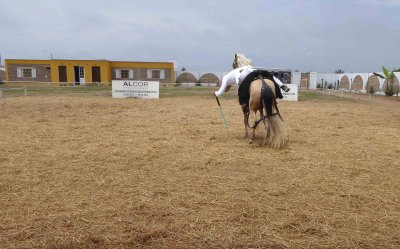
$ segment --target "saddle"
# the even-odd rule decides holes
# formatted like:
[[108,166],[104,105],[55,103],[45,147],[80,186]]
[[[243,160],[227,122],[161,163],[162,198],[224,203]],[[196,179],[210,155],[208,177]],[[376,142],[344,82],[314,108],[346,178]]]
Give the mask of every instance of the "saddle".
[[238,90],[239,101],[240,105],[249,105],[250,95],[250,86],[251,82],[257,79],[266,79],[270,80],[274,82],[276,93],[276,98],[282,99],[283,97],[279,87],[273,78],[273,72],[271,72],[264,70],[255,70],[246,77],[240,86]]

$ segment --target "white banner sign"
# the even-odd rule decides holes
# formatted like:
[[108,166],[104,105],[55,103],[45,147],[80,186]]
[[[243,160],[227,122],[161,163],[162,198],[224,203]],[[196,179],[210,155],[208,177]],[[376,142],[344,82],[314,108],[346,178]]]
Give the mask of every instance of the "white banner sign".
[[144,98],[148,99],[155,98],[159,98],[159,81],[132,81],[116,80],[112,80],[112,98],[126,98],[130,97],[137,98]]
[[288,101],[298,101],[298,86],[295,84],[286,84],[287,87],[291,89],[290,90],[289,92],[285,92],[282,90],[281,90],[283,97],[282,101],[283,100]]

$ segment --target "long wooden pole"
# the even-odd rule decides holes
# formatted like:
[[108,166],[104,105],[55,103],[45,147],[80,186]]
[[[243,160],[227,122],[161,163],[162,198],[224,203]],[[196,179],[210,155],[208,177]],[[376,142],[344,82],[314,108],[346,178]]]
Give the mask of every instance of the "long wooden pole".
[[223,120],[223,123],[226,130],[227,128],[227,122],[225,117],[221,106],[219,100],[217,96],[215,95],[216,100],[218,105],[220,114]]

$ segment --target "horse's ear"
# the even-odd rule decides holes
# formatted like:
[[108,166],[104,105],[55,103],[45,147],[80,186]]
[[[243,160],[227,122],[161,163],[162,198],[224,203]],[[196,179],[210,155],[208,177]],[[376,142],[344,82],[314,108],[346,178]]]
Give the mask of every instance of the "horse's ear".
[[237,53],[235,53],[235,60],[237,60]]

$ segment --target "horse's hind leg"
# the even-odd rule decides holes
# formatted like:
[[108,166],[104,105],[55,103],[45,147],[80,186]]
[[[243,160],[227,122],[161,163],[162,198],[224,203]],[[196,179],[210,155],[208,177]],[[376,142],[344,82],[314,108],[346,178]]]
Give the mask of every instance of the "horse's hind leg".
[[255,140],[256,124],[257,120],[256,119],[257,117],[256,112],[251,112],[251,114],[253,117],[253,122],[254,120],[252,127],[253,127],[252,130],[251,140],[250,140],[249,144],[253,144],[254,140]]

